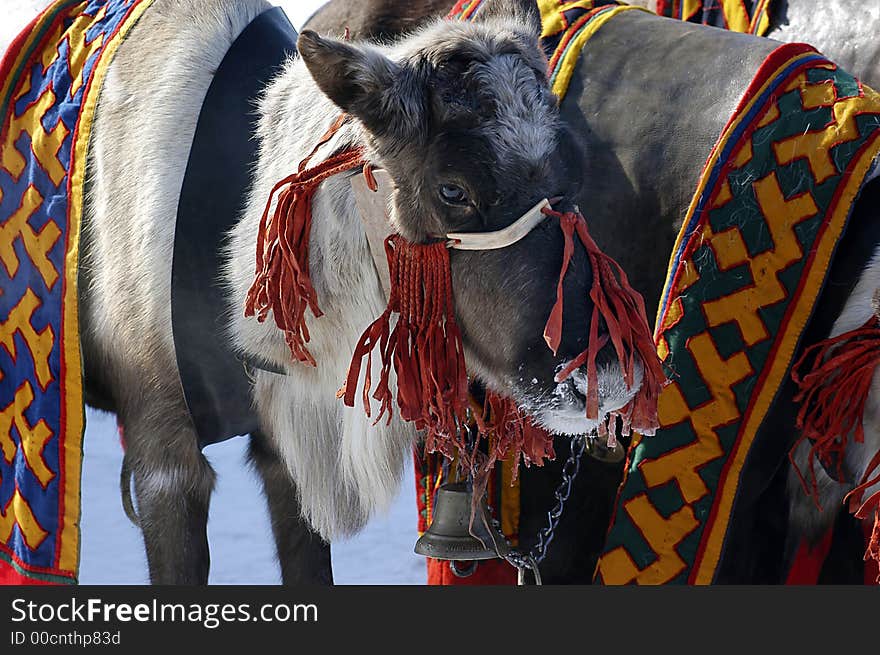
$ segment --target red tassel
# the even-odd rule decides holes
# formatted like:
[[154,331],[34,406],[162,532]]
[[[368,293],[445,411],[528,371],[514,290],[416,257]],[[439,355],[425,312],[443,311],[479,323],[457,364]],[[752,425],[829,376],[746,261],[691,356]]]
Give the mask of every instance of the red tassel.
[[[371,415],[370,398],[379,401],[380,406],[376,421],[393,412],[393,397],[389,386],[392,366],[397,376],[397,405],[404,420],[413,422],[417,429],[427,430],[425,447],[427,452],[438,452],[451,459],[458,456],[461,468],[474,476],[475,498],[480,498],[494,464],[511,456],[528,464],[542,464],[545,459],[554,457],[552,437],[523,414],[511,399],[489,393],[483,409],[474,412],[479,432],[489,439],[488,456],[480,451],[478,441],[468,446],[468,386],[460,331],[455,321],[448,250],[445,243],[422,245],[410,243],[397,234],[385,240],[391,280],[389,303],[384,313],[363,334],[356,347],[345,384],[340,393],[346,405],[354,406],[358,381],[366,357],[366,367],[362,397],[367,416]],[[378,349],[382,362],[382,372],[379,383],[370,397],[372,351]],[[392,331],[391,322],[393,314],[397,319]]]
[[[263,213],[258,231],[255,279],[248,293],[245,306],[245,316],[256,315],[259,322],[264,322],[271,311],[279,329],[283,330],[292,355],[296,360],[314,366],[316,362],[304,345],[311,339],[305,321],[305,314],[307,307],[316,318],[322,316],[309,272],[309,242],[312,218],[312,199],[321,183],[333,176],[363,164],[363,151],[359,149],[346,150],[309,169],[305,168],[320,147],[329,141],[344,124],[346,116],[339,117],[306,158],[299,164],[298,172],[278,182],[272,190]],[[277,200],[271,221],[268,216],[277,192]]]
[[862,523],[867,550],[865,557],[864,578],[863,584],[868,585],[880,585],[880,513],[876,513],[874,522],[870,526],[867,520]]
[[[849,502],[849,508],[856,518],[866,520],[870,518],[873,512],[874,523],[872,531],[864,558],[865,562],[872,560],[880,567],[880,491],[876,492],[866,499],[863,497],[867,490],[880,483],[880,451],[873,456],[859,485],[848,494],[846,498]],[[880,585],[880,573],[875,581]],[[872,479],[870,475],[877,472]]]
[[[793,368],[792,377],[799,389],[794,401],[801,403],[796,422],[801,434],[790,454],[790,459],[806,493],[812,496],[818,505],[818,484],[815,471],[815,460],[819,461],[828,469],[836,470],[839,479],[845,478],[842,469],[845,453],[851,433],[856,442],[864,443],[863,416],[875,372],[880,361],[880,318],[873,316],[860,328],[822,341],[808,348]],[[864,492],[880,482],[880,451],[874,455],[858,485],[847,496],[850,511],[859,519],[868,519],[873,511],[875,521],[874,528],[865,557],[880,562],[880,491],[864,500]],[[800,444],[807,439],[812,443],[809,455],[809,481],[794,461],[793,454]],[[809,373],[802,375],[798,372],[809,362],[814,364]]]
[[[544,335],[548,345],[555,354],[561,341],[563,306],[563,281],[573,254],[575,232],[586,249],[592,267],[593,279],[590,295],[593,305],[587,349],[572,361],[555,378],[560,383],[582,366],[587,366],[587,384],[586,417],[594,420],[599,418],[598,377],[596,358],[600,349],[610,340],[614,346],[624,378],[628,386],[633,387],[636,360],[641,361],[644,373],[641,387],[631,402],[609,418],[610,423],[616,414],[623,419],[623,434],[628,434],[633,428],[647,435],[652,435],[658,426],[657,405],[660,392],[666,380],[648,325],[644,301],[641,295],[632,288],[625,273],[618,263],[600,250],[589,234],[584,217],[579,213],[569,212],[564,214],[547,209],[545,213],[558,218],[565,238],[563,262],[557,287],[557,299],[546,325]],[[607,335],[599,335],[600,318],[606,323]]]
[[[866,553],[864,559],[866,561],[873,560],[880,567],[880,509],[875,509],[874,523],[873,528]],[[880,575],[877,576],[876,583],[880,584]]]
[[472,521],[480,501],[485,494],[492,471],[498,461],[510,461],[513,465],[512,485],[516,480],[520,464],[542,466],[546,460],[555,460],[553,437],[545,430],[534,424],[531,418],[524,413],[512,399],[487,391],[483,407],[475,409],[474,416],[479,435],[488,440],[488,455],[479,450],[479,440],[473,444],[473,451],[467,452],[463,438],[444,442],[437,440],[425,444],[443,452],[445,448],[457,451],[462,469],[471,474],[473,482],[473,496]]
[[[844,477],[841,468],[850,433],[854,433],[855,442],[864,442],[863,416],[873,377],[880,360],[880,322],[874,316],[860,328],[820,342],[808,348],[793,369],[792,378],[799,388],[794,400],[801,404],[795,424],[802,433],[791,452],[807,439],[812,443],[809,460],[809,482],[795,464],[795,469],[806,492],[816,498],[818,494],[814,463],[817,458],[826,468],[836,470],[840,480]],[[815,364],[804,376],[799,373],[809,363]],[[865,472],[867,477],[876,465]]]
[[[364,332],[355,349],[345,386],[340,392],[346,405],[354,406],[355,393],[364,357],[367,358],[363,398],[367,416],[371,414],[369,394],[372,381],[370,371],[372,351],[378,347],[382,363],[382,374],[372,398],[381,402],[377,422],[387,413],[389,422],[393,411],[389,377],[392,365],[397,377],[397,402],[402,418],[427,431],[429,453],[438,449],[449,457],[454,453],[453,445],[462,445],[461,429],[467,417],[467,379],[461,335],[454,316],[449,255],[445,243],[422,245],[410,243],[398,235],[392,235],[385,242],[391,280],[390,298],[385,312]],[[390,327],[392,314],[398,317],[392,331]]]
[[512,459],[517,465],[514,469],[513,479],[515,480],[520,460],[527,466],[534,464],[542,466],[545,460],[555,460],[553,437],[545,430],[534,424],[531,418],[524,413],[512,399],[493,392],[487,392],[483,411],[475,414],[480,434],[488,436],[489,442],[489,455],[480,467],[488,474],[497,461]]

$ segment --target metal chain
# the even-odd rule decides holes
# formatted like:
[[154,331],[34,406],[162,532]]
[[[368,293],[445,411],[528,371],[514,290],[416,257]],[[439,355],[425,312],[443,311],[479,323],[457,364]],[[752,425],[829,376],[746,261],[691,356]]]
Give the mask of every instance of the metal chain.
[[537,564],[542,563],[546,555],[565,508],[565,504],[570,497],[573,483],[579,472],[581,459],[586,449],[587,437],[583,435],[571,439],[571,452],[562,470],[562,481],[555,491],[556,504],[548,514],[548,525],[538,533],[538,541],[530,553]]
[[570,497],[573,483],[579,472],[582,457],[587,448],[587,435],[582,435],[572,439],[570,454],[562,469],[562,479],[554,494],[556,501],[555,505],[548,513],[548,524],[538,532],[537,542],[528,554],[523,554],[511,548],[505,559],[518,570],[518,579],[520,585],[524,584],[525,573],[528,569],[534,574],[536,584],[541,585],[539,566],[543,561],[554,538],[567,501]]

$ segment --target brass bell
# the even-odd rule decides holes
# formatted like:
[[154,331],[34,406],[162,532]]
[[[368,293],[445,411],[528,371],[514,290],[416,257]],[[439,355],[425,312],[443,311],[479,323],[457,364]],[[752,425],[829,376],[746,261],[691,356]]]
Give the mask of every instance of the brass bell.
[[507,541],[491,521],[488,507],[485,498],[478,504],[471,527],[472,507],[472,492],[467,482],[446,483],[438,489],[432,524],[415,545],[415,553],[428,557],[443,560],[467,561],[492,559],[506,556],[510,549]]

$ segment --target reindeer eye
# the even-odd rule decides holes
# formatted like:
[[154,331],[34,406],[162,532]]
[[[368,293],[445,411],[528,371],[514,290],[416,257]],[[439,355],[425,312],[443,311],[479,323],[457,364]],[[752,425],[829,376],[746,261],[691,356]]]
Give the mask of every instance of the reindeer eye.
[[442,184],[439,188],[439,194],[441,198],[445,203],[455,205],[464,205],[468,203],[469,199],[465,190],[459,186],[452,184]]

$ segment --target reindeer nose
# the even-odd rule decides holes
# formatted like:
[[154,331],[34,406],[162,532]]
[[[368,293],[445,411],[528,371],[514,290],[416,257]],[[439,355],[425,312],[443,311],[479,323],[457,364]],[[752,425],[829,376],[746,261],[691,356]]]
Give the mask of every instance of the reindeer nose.
[[577,206],[563,194],[561,192],[548,200],[552,206],[554,211],[561,213],[576,212],[577,210]]

